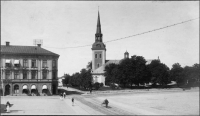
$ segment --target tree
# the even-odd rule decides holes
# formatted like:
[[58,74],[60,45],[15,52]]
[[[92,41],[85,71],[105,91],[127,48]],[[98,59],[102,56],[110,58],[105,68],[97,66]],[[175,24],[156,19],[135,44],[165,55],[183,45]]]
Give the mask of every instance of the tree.
[[76,72],[78,73],[73,74],[71,78],[71,84],[74,86],[79,86],[80,87],[81,82],[80,73]]
[[161,85],[165,85],[169,83],[170,83],[169,74],[169,68],[164,64],[159,62],[161,61],[157,60],[154,60],[148,65],[148,69],[150,70],[152,78],[151,77],[151,81],[154,85],[155,84],[157,83]]
[[177,84],[179,84],[183,82],[184,81],[183,76],[183,69],[179,63],[176,63],[172,65],[172,69],[170,71],[170,78],[172,81],[176,81]]
[[70,82],[70,78],[72,77],[68,74],[65,74],[64,77],[64,82],[65,84],[69,84]]
[[91,83],[92,77],[90,69],[89,70],[83,69],[79,72],[82,72],[80,74],[81,82],[81,86],[82,86],[86,89],[91,88]]
[[92,61],[88,62],[88,65],[86,66],[87,70],[92,70]]
[[118,67],[118,72],[119,70],[118,74],[117,79],[119,82],[121,84],[125,87],[128,83],[129,85],[129,83],[131,76],[131,60],[127,58],[125,60],[124,58],[121,62]]
[[100,83],[99,82],[95,82],[94,85],[93,85],[96,90],[98,90],[100,87]]
[[140,56],[133,55],[135,56],[131,56],[133,57],[129,60],[131,60],[130,72],[131,70],[130,75],[130,76],[129,80],[131,81],[129,81],[132,88],[132,86],[133,82],[134,84],[139,86],[139,84],[143,84],[147,81],[146,77],[147,79],[147,73],[145,72],[146,70],[146,59],[145,61],[144,57]]
[[113,63],[110,64],[105,67],[105,71],[104,75],[105,77],[105,81],[106,85],[110,85],[108,84],[113,83],[117,81],[116,74],[117,76],[117,65]]
[[193,79],[197,82],[199,82],[200,78],[200,69],[199,64],[195,63],[192,67],[192,79]]

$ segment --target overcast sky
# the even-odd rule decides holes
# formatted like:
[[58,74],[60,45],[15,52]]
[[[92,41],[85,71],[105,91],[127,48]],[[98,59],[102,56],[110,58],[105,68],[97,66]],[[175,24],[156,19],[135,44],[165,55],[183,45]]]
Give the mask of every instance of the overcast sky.
[[[18,45],[33,46],[33,39],[42,39],[43,43],[42,47],[60,55],[58,63],[58,76],[61,76],[65,73],[71,74],[78,72],[88,64],[88,62],[92,60],[92,52],[91,47],[95,40],[98,11],[98,6],[99,6],[102,34],[103,32],[103,42],[107,41],[117,39],[151,30],[195,18],[199,18],[199,1],[80,1],[82,2],[74,1],[1,1],[1,44],[5,46],[5,41],[9,41],[11,45]],[[183,68],[185,65],[191,66],[195,63],[199,63],[199,19],[161,30],[133,37],[117,41],[106,43],[106,60],[118,60],[123,58],[126,50],[129,52],[129,56],[135,55],[142,56],[146,59],[155,59],[160,58],[161,62],[166,64],[170,69],[174,63],[180,63]],[[74,48],[60,49],[58,48],[72,47],[86,45],[91,45],[90,46],[79,48]]]

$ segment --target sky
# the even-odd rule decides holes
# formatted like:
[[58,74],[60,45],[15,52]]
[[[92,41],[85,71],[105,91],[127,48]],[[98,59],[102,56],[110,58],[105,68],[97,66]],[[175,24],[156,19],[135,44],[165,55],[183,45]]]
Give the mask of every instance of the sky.
[[[5,45],[5,41],[9,41],[11,45],[15,45],[34,46],[33,41],[35,39],[39,39],[43,40],[42,48],[49,50],[60,55],[58,62],[58,77],[62,76],[65,74],[72,74],[76,72],[80,72],[81,68],[86,68],[87,64],[92,60],[92,45],[95,41],[95,37],[98,13],[98,7],[99,7],[102,35],[103,33],[103,42],[118,39],[152,30],[199,17],[199,1],[1,1],[1,45]],[[159,57],[162,63],[166,64],[170,69],[174,63],[179,63],[182,67],[186,66],[191,66],[196,63],[199,63],[199,19],[171,27],[149,33],[120,40],[106,43],[106,60],[119,60],[124,58],[124,54],[126,50],[129,52],[129,56],[137,55],[138,56],[142,56],[146,59],[157,59]],[[88,45],[90,46],[75,48],[68,48],[70,47],[83,46]]]

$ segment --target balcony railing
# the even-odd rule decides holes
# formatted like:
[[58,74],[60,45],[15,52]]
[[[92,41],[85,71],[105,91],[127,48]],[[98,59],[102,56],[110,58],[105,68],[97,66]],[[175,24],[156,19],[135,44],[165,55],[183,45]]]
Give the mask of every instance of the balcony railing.
[[5,83],[18,82],[52,82],[53,81],[54,82],[58,80],[56,79],[3,79],[4,84]]
[[15,82],[52,82],[52,79],[13,79],[10,81]]

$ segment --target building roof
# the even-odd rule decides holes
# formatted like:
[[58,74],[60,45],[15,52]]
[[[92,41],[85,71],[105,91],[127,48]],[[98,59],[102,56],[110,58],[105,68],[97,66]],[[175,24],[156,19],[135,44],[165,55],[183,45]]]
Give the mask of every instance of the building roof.
[[25,54],[30,55],[45,55],[58,56],[59,58],[59,55],[55,53],[52,52],[40,47],[36,46],[19,46],[11,45],[7,46],[5,45],[1,45],[1,54],[14,54],[27,55]]
[[65,79],[65,76],[61,76],[63,77],[58,77],[58,79]]
[[156,60],[154,59],[146,59],[147,63],[146,61],[146,65],[150,64],[153,60]]
[[119,64],[121,60],[106,60],[106,63],[100,67],[94,70],[93,73],[93,74],[97,73],[95,74],[100,73],[104,73],[106,71],[104,71],[106,66],[113,63],[114,64]]

